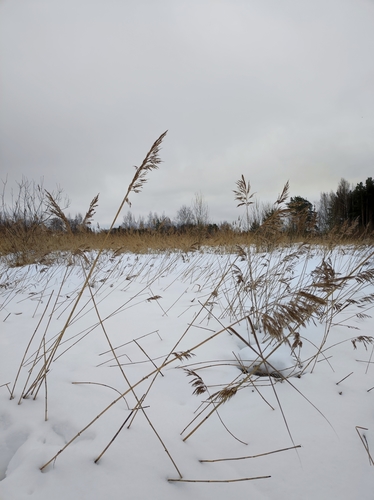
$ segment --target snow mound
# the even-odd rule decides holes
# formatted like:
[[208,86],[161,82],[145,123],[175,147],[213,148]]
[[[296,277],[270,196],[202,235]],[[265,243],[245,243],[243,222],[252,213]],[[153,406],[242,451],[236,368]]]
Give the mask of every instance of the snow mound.
[[254,375],[265,376],[270,375],[276,378],[284,378],[292,376],[297,376],[300,372],[300,364],[297,358],[291,352],[290,347],[282,343],[275,344],[271,343],[264,344],[257,345],[256,344],[242,348],[237,354],[238,366],[241,370],[248,373],[253,372]]

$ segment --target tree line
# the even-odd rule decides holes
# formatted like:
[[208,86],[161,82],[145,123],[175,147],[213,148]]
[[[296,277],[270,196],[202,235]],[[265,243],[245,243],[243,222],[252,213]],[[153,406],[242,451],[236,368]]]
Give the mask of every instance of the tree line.
[[322,231],[328,231],[335,227],[341,226],[346,222],[355,222],[359,228],[364,229],[373,230],[374,226],[374,181],[372,177],[368,177],[364,183],[360,182],[354,187],[350,185],[348,181],[342,178],[335,192],[323,193],[321,195],[318,210],[319,229]]
[[[130,209],[123,217],[122,223],[113,231],[117,233],[139,232],[182,233],[192,231],[204,232],[209,235],[222,231],[231,231],[245,233],[255,233],[269,221],[273,221],[277,215],[277,227],[280,232],[292,235],[311,235],[325,234],[348,223],[352,223],[360,230],[374,230],[374,179],[370,177],[354,186],[345,179],[341,179],[335,191],[321,193],[319,202],[313,204],[302,196],[288,197],[288,182],[286,195],[282,200],[283,206],[281,210],[278,203],[260,202],[251,191],[251,184],[242,176],[236,183],[236,188],[233,192],[239,210],[237,219],[231,223],[226,221],[216,224],[211,222],[208,206],[201,193],[196,193],[190,205],[181,205],[174,218],[151,211],[147,217],[136,217]],[[13,197],[13,203],[6,204],[4,194],[1,199],[0,214],[0,233],[11,228],[28,231],[42,228],[46,231],[64,233],[99,232],[103,231],[99,226],[92,228],[92,222],[98,202],[98,195],[93,199],[86,214],[65,215],[70,202],[59,188],[51,194],[40,185],[23,178],[18,185],[18,192]]]

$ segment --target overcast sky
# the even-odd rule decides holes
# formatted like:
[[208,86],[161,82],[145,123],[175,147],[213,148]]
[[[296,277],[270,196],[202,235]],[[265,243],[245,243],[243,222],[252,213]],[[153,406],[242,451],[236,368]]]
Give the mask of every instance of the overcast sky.
[[110,223],[134,173],[133,165],[139,165],[155,139],[168,128],[161,152],[161,169],[151,173],[142,193],[131,197],[133,215],[147,215],[151,210],[174,217],[182,204],[190,205],[195,193],[200,191],[209,207],[211,219],[216,222],[235,219],[242,213],[234,200],[235,183],[243,173],[261,201],[274,201],[288,179],[291,196],[303,196],[313,202],[318,200],[321,192],[335,190],[342,177],[354,184],[374,175],[374,0],[0,0],[0,178],[11,187],[24,176],[38,182],[42,179],[48,191],[60,185],[71,200],[70,213],[85,212],[93,196],[100,192],[99,205],[95,221],[103,225]]

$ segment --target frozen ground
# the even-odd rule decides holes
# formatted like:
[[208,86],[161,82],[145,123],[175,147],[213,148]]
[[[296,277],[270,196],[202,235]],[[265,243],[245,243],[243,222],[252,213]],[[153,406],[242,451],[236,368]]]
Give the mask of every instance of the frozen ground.
[[[337,249],[328,256],[318,249],[295,249],[252,256],[250,261],[233,256],[208,253],[103,256],[79,302],[77,297],[94,256],[86,252],[69,263],[8,268],[4,261],[0,269],[0,500],[133,499],[225,499],[229,498],[373,500],[374,496],[374,395],[373,319],[369,318],[374,287],[353,278],[343,290],[329,294],[329,301],[340,299],[323,320],[318,315],[304,327],[299,325],[300,342],[292,356],[290,346],[282,344],[268,357],[278,344],[268,342],[262,333],[260,312],[271,306],[270,296],[291,300],[293,286],[307,285],[311,271],[327,257],[340,276],[345,276],[367,257],[363,270],[374,268],[369,249]],[[43,373],[43,360],[48,359],[53,347],[57,348],[47,374]],[[69,324],[58,346],[56,340],[69,319]],[[254,353],[263,350],[266,364]],[[258,333],[252,335],[248,314]],[[327,332],[320,354],[316,356]]]

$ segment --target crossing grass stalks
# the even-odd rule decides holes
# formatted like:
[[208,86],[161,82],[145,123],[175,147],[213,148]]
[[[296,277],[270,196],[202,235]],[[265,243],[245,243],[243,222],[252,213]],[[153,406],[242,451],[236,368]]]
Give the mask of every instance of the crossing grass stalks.
[[[28,372],[19,401],[32,395],[35,399],[41,389],[45,388],[45,419],[53,409],[48,406],[48,390],[47,381],[52,363],[72,349],[99,326],[110,348],[101,354],[108,357],[99,366],[113,362],[126,384],[125,390],[103,384],[117,392],[117,396],[61,448],[53,457],[40,467],[42,471],[59,457],[77,438],[128,395],[134,398],[133,410],[94,462],[98,463],[130,419],[130,425],[139,413],[143,415],[176,469],[180,478],[168,481],[182,481],[182,474],[145,409],[149,395],[167,367],[183,368],[193,396],[198,400],[196,414],[180,432],[184,442],[209,423],[212,416],[217,415],[225,432],[243,443],[225,423],[219,411],[223,405],[229,405],[239,392],[249,387],[255,389],[270,408],[274,409],[262,391],[264,384],[271,388],[292,444],[288,449],[297,449],[277,388],[278,383],[284,383],[293,390],[326,420],[323,414],[292,381],[293,376],[317,369],[317,364],[334,345],[328,345],[330,332],[334,325],[347,325],[355,317],[364,319],[374,304],[374,294],[366,291],[374,282],[374,251],[368,243],[340,244],[347,240],[340,234],[337,245],[330,240],[318,245],[307,242],[285,244],[280,229],[281,221],[287,214],[285,204],[288,194],[288,182],[274,205],[274,211],[250,240],[220,244],[219,251],[196,246],[191,238],[172,244],[163,236],[163,243],[174,250],[166,252],[156,235],[134,236],[144,252],[146,247],[149,254],[126,261],[126,247],[109,231],[99,242],[99,250],[93,251],[86,234],[77,235],[75,250],[68,253],[68,266],[57,254],[54,263],[66,267],[54,303],[52,286],[53,268],[40,258],[39,264],[46,271],[39,275],[44,285],[37,307],[48,297],[41,319],[26,348],[10,392],[13,399],[22,369]],[[156,357],[138,341],[145,336],[136,336],[128,342],[114,346],[106,325],[113,316],[145,302],[158,304],[160,315],[167,317],[182,298],[180,294],[169,307],[164,307],[154,285],[163,277],[172,275],[173,279],[165,286],[165,291],[178,279],[197,295],[185,310],[194,309],[193,319],[177,337],[171,348],[161,356]],[[209,344],[226,335],[233,337],[252,351],[251,364],[228,352],[226,360],[191,360]],[[162,134],[153,145],[135,174],[111,225],[112,229],[125,203],[129,203],[129,195],[140,191],[146,182],[148,173],[157,168],[160,162],[158,151],[166,134]],[[12,266],[16,263],[4,259],[6,271],[0,277],[0,289],[4,297],[0,306],[4,308],[15,299],[18,290],[29,289],[28,272]],[[141,377],[131,383],[125,370],[134,364],[124,350],[131,342],[145,355],[146,369]],[[103,316],[99,309],[101,302],[109,302],[113,283],[126,294],[121,306]],[[284,374],[272,363],[273,355],[286,346],[295,364]],[[314,352],[304,357],[306,338],[303,333],[310,324],[319,325],[323,331],[321,340],[307,346]],[[82,285],[67,298],[61,295],[73,267],[80,269]],[[244,178],[238,185],[237,200],[248,208],[250,203],[249,185]],[[98,319],[89,327],[69,334],[70,327],[75,326],[92,310]],[[68,238],[73,238],[63,211],[48,192],[51,210],[66,226]],[[50,320],[58,315],[67,318],[61,331],[49,338]],[[374,339],[368,336],[357,336],[351,339],[354,348],[361,344],[366,348]],[[223,364],[237,368],[235,375],[222,380],[219,374]],[[84,219],[85,226],[92,219],[98,200],[95,196]],[[202,333],[198,343],[191,341],[191,332],[198,328]],[[49,319],[43,333],[38,332],[48,311]],[[137,392],[144,383],[148,384],[139,397]],[[345,235],[348,239],[353,228],[347,226]],[[205,374],[209,370],[211,382],[205,381]],[[150,248],[157,248],[158,252],[149,252]]]
[[[46,358],[46,362],[42,367],[34,380],[26,391],[24,397],[42,383],[48,372],[67,329],[73,319],[74,314],[83,295],[84,291],[89,284],[104,249],[100,249],[89,268],[89,270],[85,277],[83,285],[74,303],[64,326],[62,330],[49,350]],[[107,239],[125,203],[129,203],[129,197],[132,192],[136,193],[140,192],[147,179],[147,173],[158,168],[160,161],[158,154],[162,141],[166,134],[166,131],[156,140],[147,154],[140,167],[137,168],[135,174],[117,211],[107,235]],[[98,200],[94,199],[86,216],[90,217],[97,201]],[[64,220],[62,211],[56,208],[54,214],[60,216]]]

